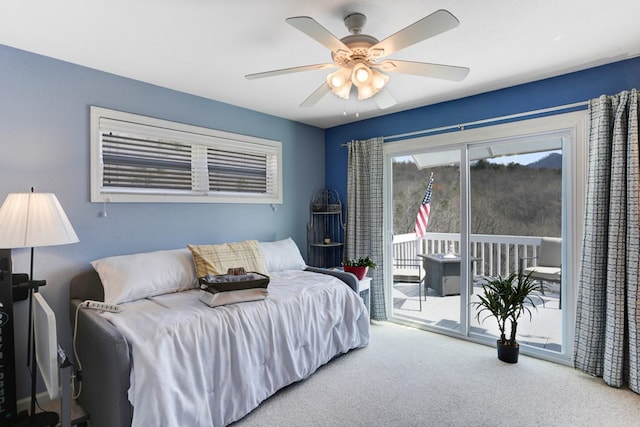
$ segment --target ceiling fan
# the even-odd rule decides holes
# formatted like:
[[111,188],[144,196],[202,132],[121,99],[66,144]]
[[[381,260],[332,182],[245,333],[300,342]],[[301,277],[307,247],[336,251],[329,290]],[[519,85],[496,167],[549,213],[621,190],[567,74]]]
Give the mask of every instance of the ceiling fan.
[[389,59],[382,59],[402,49],[459,26],[459,20],[446,10],[438,10],[381,41],[370,35],[362,34],[362,29],[366,21],[366,16],[360,13],[351,13],[344,18],[345,25],[351,34],[340,40],[311,17],[303,16],[287,18],[286,22],[331,50],[332,63],[328,63],[300,66],[245,75],[246,79],[255,79],[312,70],[339,68],[338,70],[329,74],[325,82],[301,103],[302,108],[312,106],[328,93],[332,92],[343,99],[349,99],[352,87],[355,86],[360,100],[372,97],[381,109],[389,108],[397,103],[386,87],[389,77],[386,72],[401,73],[457,81],[463,80],[468,74],[470,70],[466,67]]

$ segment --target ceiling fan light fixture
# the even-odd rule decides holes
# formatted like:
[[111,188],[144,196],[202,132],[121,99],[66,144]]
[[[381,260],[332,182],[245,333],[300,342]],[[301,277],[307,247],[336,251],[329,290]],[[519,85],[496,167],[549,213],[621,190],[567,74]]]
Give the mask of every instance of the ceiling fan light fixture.
[[352,82],[358,87],[366,86],[370,84],[373,76],[373,70],[367,66],[364,62],[357,62],[353,67],[351,78]]
[[380,90],[385,87],[389,79],[389,76],[372,69],[372,75],[373,73],[372,81],[372,85],[376,90],[377,88],[376,93]]
[[366,83],[370,78],[370,70],[365,67],[360,67],[362,68],[357,69],[354,73],[356,81],[360,83]]
[[[355,79],[353,83],[357,85],[358,91],[358,99],[361,100],[367,99],[375,95],[383,89],[386,85],[390,77],[377,71],[377,70],[367,67],[369,72],[367,82],[363,84],[358,84]],[[357,78],[357,76],[354,70],[354,74]]]
[[330,91],[347,101],[354,84],[357,89],[359,99],[367,99],[379,93],[375,103],[382,109],[395,105],[396,101],[386,88],[390,77],[385,72],[392,72],[457,81],[463,80],[469,72],[469,68],[449,65],[397,60],[381,60],[398,51],[455,28],[460,23],[456,17],[444,9],[440,9],[380,41],[376,38],[362,33],[362,28],[366,21],[366,16],[360,13],[351,13],[344,18],[345,25],[351,34],[342,38],[337,37],[312,18],[307,16],[288,17],[285,21],[331,51],[331,63],[300,66],[246,75],[248,80],[292,73],[338,67],[338,71],[328,75],[325,82],[300,105],[305,107],[313,105]]
[[328,77],[328,82],[332,88],[339,88],[343,87],[346,83],[347,81],[342,74],[343,73],[337,72],[333,72],[335,73],[331,73]]
[[350,77],[351,75],[350,70],[343,68],[339,70],[329,74],[327,77],[327,83],[333,93],[338,96],[344,99],[348,99],[350,92],[352,84]]
[[350,81],[342,87],[342,88],[334,90],[332,90],[334,94],[335,94],[341,98],[348,100],[349,98],[352,85]]
[[359,86],[357,87],[358,93],[358,99],[361,100],[367,99],[374,95],[374,88],[370,85],[362,85],[364,86]]

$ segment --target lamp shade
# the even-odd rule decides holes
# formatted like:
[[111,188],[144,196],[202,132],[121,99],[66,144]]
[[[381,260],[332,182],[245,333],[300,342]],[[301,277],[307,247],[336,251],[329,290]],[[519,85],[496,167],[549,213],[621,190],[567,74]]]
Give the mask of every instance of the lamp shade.
[[327,78],[327,82],[333,93],[340,97],[348,100],[352,84],[351,79],[351,73],[349,69],[345,68],[341,68],[341,69],[333,73],[329,74]]
[[8,195],[0,209],[0,248],[22,248],[60,245],[78,242],[79,240],[62,207],[53,193],[12,193]]

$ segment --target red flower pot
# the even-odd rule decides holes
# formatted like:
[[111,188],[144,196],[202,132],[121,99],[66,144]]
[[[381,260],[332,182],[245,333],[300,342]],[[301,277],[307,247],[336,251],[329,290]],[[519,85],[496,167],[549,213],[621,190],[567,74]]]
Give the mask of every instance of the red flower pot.
[[344,271],[352,273],[359,279],[357,280],[361,280],[366,276],[368,271],[368,267],[352,266],[344,266]]

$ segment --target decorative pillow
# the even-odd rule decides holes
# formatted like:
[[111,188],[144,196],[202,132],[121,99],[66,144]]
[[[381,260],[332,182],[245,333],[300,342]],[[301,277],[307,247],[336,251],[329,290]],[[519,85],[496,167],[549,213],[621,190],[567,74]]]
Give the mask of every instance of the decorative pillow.
[[258,243],[255,239],[246,241],[213,245],[187,245],[192,255],[198,277],[203,277],[207,274],[226,274],[229,268],[244,267],[247,272],[255,272],[267,275],[268,271],[265,266],[264,259],[258,247]]
[[294,242],[290,236],[289,238],[282,240],[270,242],[259,242],[259,246],[260,250],[264,256],[266,267],[269,272],[288,270],[304,270],[307,266],[295,242]]
[[162,294],[196,288],[198,284],[192,257],[187,248],[168,250],[109,257],[90,262],[99,275],[104,289],[106,304],[119,304]]

